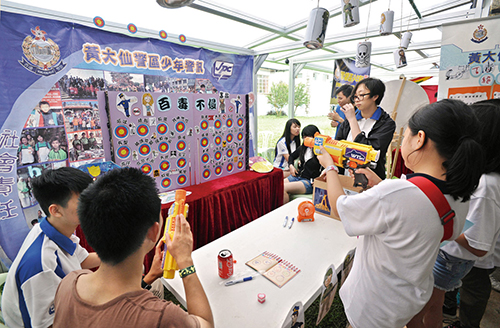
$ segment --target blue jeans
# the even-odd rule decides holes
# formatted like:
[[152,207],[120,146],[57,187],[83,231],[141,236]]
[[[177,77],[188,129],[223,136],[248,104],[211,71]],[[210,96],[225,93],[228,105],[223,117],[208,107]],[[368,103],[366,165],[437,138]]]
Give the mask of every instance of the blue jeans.
[[290,175],[290,176],[287,177],[288,181],[291,182],[299,181],[303,183],[305,187],[306,191],[305,194],[312,194],[313,192],[313,187],[310,181],[310,180],[303,178]]
[[443,251],[440,249],[433,270],[434,280],[434,286],[439,289],[446,291],[450,291],[460,287],[462,283],[461,279],[466,276],[473,266],[476,261],[462,259],[454,257]]

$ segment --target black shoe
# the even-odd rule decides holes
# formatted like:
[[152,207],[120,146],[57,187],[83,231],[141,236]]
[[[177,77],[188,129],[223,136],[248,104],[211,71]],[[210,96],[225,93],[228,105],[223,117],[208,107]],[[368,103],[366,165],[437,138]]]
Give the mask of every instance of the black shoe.
[[445,328],[460,328],[461,326],[460,321],[457,321],[453,322],[453,323],[449,325],[444,327]]
[[442,310],[443,312],[443,317],[446,318],[450,318],[454,319],[457,318],[457,309],[456,307],[450,308],[443,306]]

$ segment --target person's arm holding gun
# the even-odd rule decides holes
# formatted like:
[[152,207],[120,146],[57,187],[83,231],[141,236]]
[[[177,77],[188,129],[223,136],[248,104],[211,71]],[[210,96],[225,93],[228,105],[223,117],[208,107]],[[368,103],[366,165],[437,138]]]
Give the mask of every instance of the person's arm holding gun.
[[346,169],[350,169],[354,174],[355,179],[354,183],[354,187],[362,186],[365,190],[368,185],[368,179],[362,174],[357,171],[361,168],[366,167],[377,162],[380,155],[380,152],[376,150],[371,146],[343,140],[334,140],[328,136],[317,133],[314,138],[304,138],[304,145],[313,148],[316,155],[321,155],[321,145],[327,148],[325,150],[331,155],[334,165]]
[[[338,177],[338,171],[331,156],[330,155],[323,146],[320,147],[321,153],[317,157],[321,165],[327,169],[325,169],[326,173],[327,191],[332,213],[335,217],[340,219],[337,209],[336,202],[339,197],[345,194],[339,178]],[[369,168],[359,168],[357,170],[359,174],[364,174],[368,181],[368,186],[373,187],[383,180]]]
[[155,253],[149,272],[144,276],[143,281],[148,285],[152,285],[155,280],[163,276],[162,260],[163,256],[163,242],[160,240],[157,244],[155,248]]
[[[367,187],[372,187],[383,181],[376,173],[369,168],[358,168],[357,171],[357,173],[365,175],[368,181],[367,185],[369,186]],[[354,175],[354,171],[353,173],[351,169],[351,175]]]
[[321,153],[317,157],[321,165],[325,168],[326,172],[327,192],[331,208],[331,212],[335,217],[340,219],[337,209],[337,200],[340,196],[345,195],[342,185],[338,176],[338,170],[334,163],[333,159],[323,146],[320,147]]
[[[207,297],[196,272],[187,275],[182,278],[185,291],[188,313],[196,316],[200,323],[200,328],[210,328],[214,327],[213,315]],[[182,214],[178,214],[175,219],[175,231],[173,239],[167,234],[166,242],[167,248],[176,261],[181,270],[188,267],[193,266],[192,252],[193,246],[193,238],[189,224]]]

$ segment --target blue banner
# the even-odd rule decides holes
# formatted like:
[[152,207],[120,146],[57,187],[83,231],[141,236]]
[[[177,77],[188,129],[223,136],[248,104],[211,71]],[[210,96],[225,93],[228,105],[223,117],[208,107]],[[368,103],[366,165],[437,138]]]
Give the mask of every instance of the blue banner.
[[335,97],[335,91],[342,85],[346,84],[354,86],[361,80],[370,76],[370,66],[361,68],[355,67],[355,61],[348,58],[343,59],[335,60],[334,76],[334,82],[332,89],[331,98],[333,100]]
[[[42,98],[46,99],[50,93],[64,92],[54,87],[71,69],[91,70],[145,75],[209,82],[214,91],[222,91],[234,94],[247,94],[252,92],[253,57],[219,53],[204,49],[175,44],[157,39],[137,38],[71,23],[6,12],[2,12],[0,23],[0,125],[0,245],[6,255],[0,257],[7,265],[13,260],[30,228],[31,219],[25,216],[21,199],[29,204],[29,176],[41,169],[36,166],[22,166],[35,155],[25,141],[21,142],[21,134],[31,130],[29,138],[39,135],[41,125],[37,125],[41,114],[36,114],[34,108],[42,106]],[[53,114],[53,126],[60,126],[44,134],[52,137],[64,135],[65,143],[70,144],[64,133],[70,124],[73,131],[83,124],[77,121],[77,114],[83,113],[87,123],[88,132],[96,131],[92,113],[95,101],[67,102],[59,100],[47,99],[47,105],[59,104],[59,112]],[[58,114],[64,120],[64,109],[69,108],[76,121],[70,123],[66,120],[58,124]],[[205,88],[204,84],[191,84],[189,91],[176,92],[199,92],[195,88]],[[29,171],[28,179],[19,178],[19,172]],[[34,158],[30,163],[41,163],[41,159]],[[94,93],[94,86],[89,86],[86,91]],[[25,125],[29,116],[31,125]],[[47,152],[48,158],[56,156]],[[98,90],[108,90],[104,87]]]

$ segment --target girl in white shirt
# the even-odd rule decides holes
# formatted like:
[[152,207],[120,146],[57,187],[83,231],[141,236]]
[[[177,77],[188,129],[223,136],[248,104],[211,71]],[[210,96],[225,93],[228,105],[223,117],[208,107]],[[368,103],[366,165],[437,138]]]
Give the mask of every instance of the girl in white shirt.
[[300,139],[300,130],[301,124],[297,119],[293,118],[287,121],[283,134],[276,144],[275,153],[275,159],[273,165],[275,167],[282,169],[284,178],[288,177],[290,174],[288,163],[289,155],[293,153],[301,144]]
[[[500,123],[500,100],[496,99],[478,102],[470,106],[479,120],[481,127],[479,135],[479,141],[488,157],[485,168],[478,187],[471,198],[467,219],[474,224],[454,241],[443,246],[440,250],[433,269],[434,279],[434,290],[431,298],[426,306],[412,321],[418,321],[420,326],[442,328],[442,310],[445,296],[445,292],[452,291],[460,287],[463,279],[473,267],[476,260],[493,253],[500,230],[500,156],[497,152],[500,148],[500,133],[498,128]],[[478,327],[482,314],[477,313],[485,310],[486,305],[477,307],[472,311],[467,311],[467,307],[478,302],[479,294],[484,292],[488,296],[491,289],[486,287],[490,283],[488,274],[476,275],[486,283],[476,285],[473,297],[464,297],[465,311],[460,310],[460,321],[464,327]],[[484,290],[477,290],[477,286],[485,286]],[[452,328],[459,324],[451,324]],[[471,312],[475,312],[471,319]]]
[[[348,235],[360,237],[352,269],[340,291],[347,317],[353,328],[375,327],[380,328],[402,328],[425,306],[433,291],[433,278],[432,271],[444,230],[436,209],[429,199],[416,185],[406,180],[382,180],[370,169],[359,169],[367,177],[372,188],[353,196],[345,195],[330,155],[323,149],[318,158],[326,172],[329,200],[333,213],[340,218]],[[479,131],[479,124],[471,109],[461,101],[445,99],[422,108],[411,117],[405,133],[401,151],[406,166],[418,175],[428,179],[440,189],[456,214],[453,224],[452,240],[459,236],[465,222],[467,207],[466,201],[477,186],[484,165],[483,151],[475,139]]]

